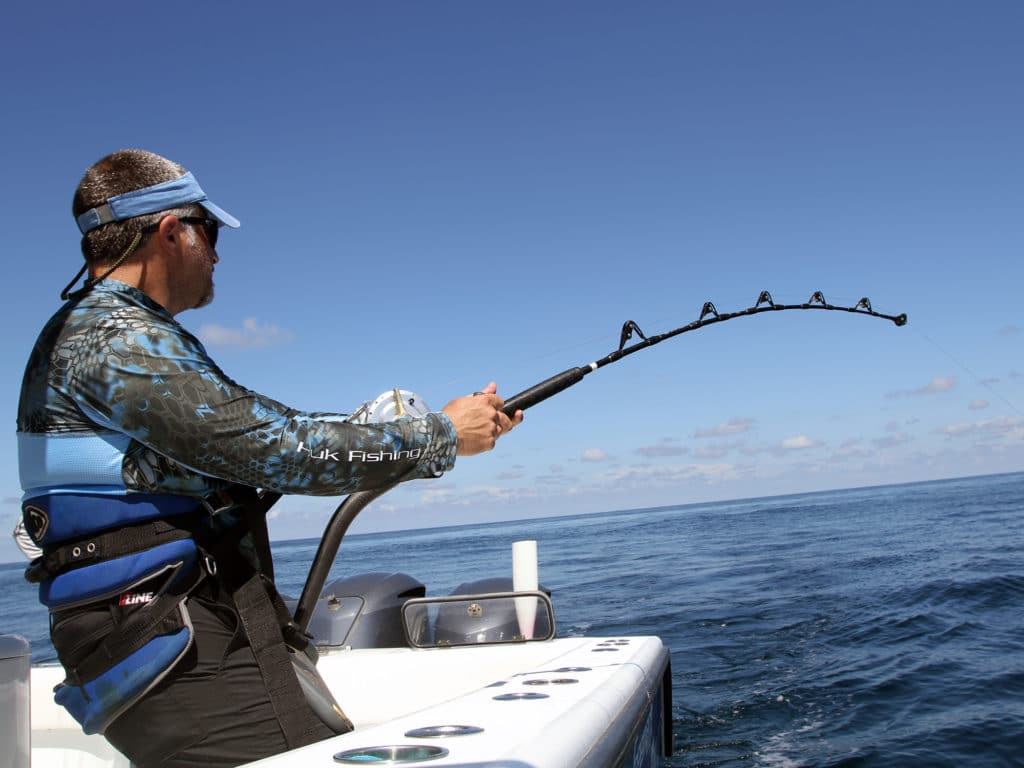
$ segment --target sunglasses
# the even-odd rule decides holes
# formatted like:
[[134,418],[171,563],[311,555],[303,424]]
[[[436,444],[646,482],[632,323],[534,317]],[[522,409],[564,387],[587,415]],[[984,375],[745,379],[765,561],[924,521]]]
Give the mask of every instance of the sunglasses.
[[[183,216],[178,218],[178,222],[202,226],[207,240],[211,248],[216,248],[220,223],[217,220],[203,217]],[[148,234],[157,231],[159,224],[144,227],[141,234]]]
[[188,216],[184,217],[179,217],[179,221],[188,224],[193,224],[202,226],[204,230],[205,234],[211,248],[215,248],[217,243],[219,227],[219,222],[215,219],[200,217],[193,217]]

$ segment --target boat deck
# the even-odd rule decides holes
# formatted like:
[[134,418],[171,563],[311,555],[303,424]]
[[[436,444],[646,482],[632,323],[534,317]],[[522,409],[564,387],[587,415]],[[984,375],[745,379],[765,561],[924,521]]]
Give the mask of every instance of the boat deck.
[[[622,750],[635,742],[654,743],[639,731],[660,726],[665,703],[660,700],[668,654],[657,637],[627,638],[565,638],[545,642],[430,649],[380,649],[330,652],[323,655],[317,667],[356,728],[353,732],[255,763],[261,766],[334,766],[336,754],[398,744],[445,748],[447,755],[429,760],[432,766],[607,766],[619,762]],[[53,702],[49,692],[63,677],[60,667],[40,667],[32,669],[32,765],[37,767],[128,768],[128,762],[101,738],[83,736],[76,722]],[[404,735],[416,728],[459,725],[476,727],[480,732],[442,738],[414,738]],[[365,757],[356,762],[380,761],[380,757]]]

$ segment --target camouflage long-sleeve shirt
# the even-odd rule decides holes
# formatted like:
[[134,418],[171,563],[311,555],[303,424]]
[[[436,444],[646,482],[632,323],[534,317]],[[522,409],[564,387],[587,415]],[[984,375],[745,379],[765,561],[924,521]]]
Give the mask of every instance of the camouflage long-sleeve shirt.
[[57,493],[163,493],[199,497],[235,483],[292,494],[336,495],[412,478],[436,476],[454,466],[457,439],[450,419],[439,413],[382,424],[360,425],[347,422],[345,414],[300,412],[241,386],[222,373],[197,339],[176,322],[168,312],[136,288],[108,279],[64,305],[44,328],[31,354],[23,381],[17,421],[21,483],[26,497]]

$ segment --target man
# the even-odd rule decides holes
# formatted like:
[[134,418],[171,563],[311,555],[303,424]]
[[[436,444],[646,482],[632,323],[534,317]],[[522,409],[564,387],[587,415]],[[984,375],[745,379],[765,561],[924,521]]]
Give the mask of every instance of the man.
[[[300,647],[303,641],[280,615],[280,601],[271,583],[265,534],[266,492],[330,495],[383,487],[412,478],[436,477],[453,467],[456,456],[484,452],[523,418],[504,416],[495,386],[451,402],[440,412],[378,424],[355,424],[343,414],[300,412],[238,385],[224,374],[173,316],[211,302],[219,227],[237,228],[240,222],[210,201],[191,174],[163,157],[136,149],[107,155],[86,172],[72,201],[86,264],[61,296],[68,300],[44,328],[28,361],[19,404],[18,433],[24,526],[43,553],[26,574],[40,585],[40,599],[51,611],[51,639],[68,676],[55,695],[89,733],[101,732],[136,765],[235,765],[331,736],[301,698],[285,642]],[[89,274],[82,290],[69,292],[86,269]],[[392,457],[382,461],[359,460],[368,455]]]

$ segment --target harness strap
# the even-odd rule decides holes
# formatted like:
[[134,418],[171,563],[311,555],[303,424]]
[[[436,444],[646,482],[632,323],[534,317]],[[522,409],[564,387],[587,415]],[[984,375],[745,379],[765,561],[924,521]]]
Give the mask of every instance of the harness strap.
[[272,584],[274,577],[274,569],[266,517],[267,513],[271,508],[281,497],[280,493],[268,491],[263,491],[243,506],[241,513],[252,536],[261,571]]
[[42,557],[32,561],[25,574],[26,580],[32,583],[39,583],[70,569],[139,552],[161,544],[193,537],[196,529],[196,516],[192,513],[161,520],[156,520],[123,527],[117,530],[100,533],[81,539],[45,549]]
[[[232,597],[279,723],[290,749],[320,741],[317,727],[318,717],[311,709],[296,677],[288,649],[283,640],[282,624],[262,575],[256,571],[238,554],[229,550],[218,554],[218,561],[226,557],[229,572],[238,574],[247,570],[250,575],[239,585],[229,585]],[[274,589],[271,594],[278,596]]]
[[[242,507],[242,514],[254,545],[259,565],[259,573],[250,578],[234,596],[245,632],[258,631],[254,625],[268,622],[267,609],[273,609],[279,634],[267,635],[276,649],[256,653],[256,643],[250,634],[250,643],[286,739],[298,745],[317,741],[323,737],[302,713],[307,710],[337,735],[350,732],[354,727],[315,668],[318,654],[312,637],[297,625],[273,582],[273,563],[265,515],[282,494],[265,491]],[[249,597],[259,603],[258,613],[241,607]],[[287,648],[281,654],[280,639],[282,635]],[[228,556],[237,557],[238,549],[234,547]],[[302,703],[296,704],[297,695]]]

